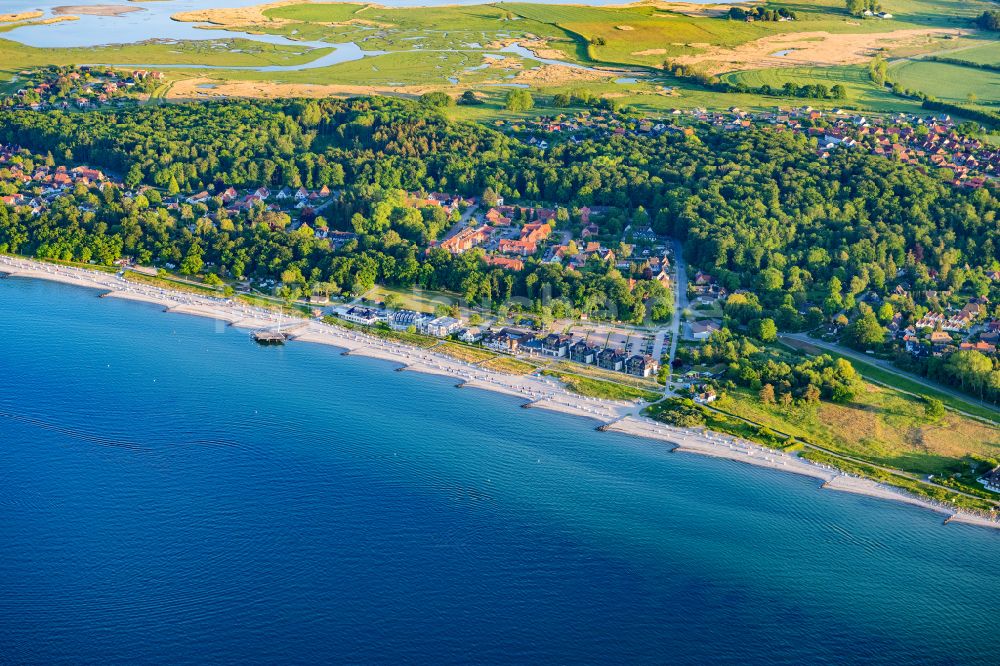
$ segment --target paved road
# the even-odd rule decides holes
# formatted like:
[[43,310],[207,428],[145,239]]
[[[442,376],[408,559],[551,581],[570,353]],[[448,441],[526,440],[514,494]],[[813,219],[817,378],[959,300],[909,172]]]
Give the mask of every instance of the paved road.
[[474,213],[478,210],[478,205],[475,204],[468,207],[462,214],[460,220],[456,222],[440,240],[442,242],[458,234],[461,230],[467,226]]
[[687,280],[686,267],[683,256],[683,247],[680,241],[674,240],[674,249],[675,281],[674,287],[675,291],[675,300],[673,318],[671,324],[671,338],[665,394],[668,398],[673,395],[671,387],[674,361],[680,336],[681,324],[684,309],[688,308],[687,289]]
[[907,379],[927,388],[943,393],[962,401],[995,410],[996,406],[980,400],[933,381],[899,369],[889,362],[834,343],[815,339],[801,333],[782,333],[779,338],[794,340],[843,355],[848,358],[872,365],[891,374]]

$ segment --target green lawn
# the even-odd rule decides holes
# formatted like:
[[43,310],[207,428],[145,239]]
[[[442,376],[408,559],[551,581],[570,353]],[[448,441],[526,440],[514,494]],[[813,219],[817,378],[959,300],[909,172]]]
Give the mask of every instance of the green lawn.
[[438,306],[442,305],[448,307],[458,302],[459,296],[440,292],[427,291],[416,288],[405,289],[378,285],[365,294],[366,298],[377,301],[383,301],[390,293],[400,299],[402,308],[428,313],[433,313]]

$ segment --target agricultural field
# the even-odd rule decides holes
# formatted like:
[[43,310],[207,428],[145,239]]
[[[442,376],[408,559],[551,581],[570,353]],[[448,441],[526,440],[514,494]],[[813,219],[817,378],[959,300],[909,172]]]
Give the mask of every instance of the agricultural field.
[[920,103],[914,100],[904,99],[891,93],[888,89],[878,87],[872,81],[867,67],[860,65],[843,66],[823,68],[819,67],[781,68],[735,72],[721,76],[722,80],[732,84],[742,84],[756,88],[767,85],[777,89],[790,82],[798,85],[821,84],[831,88],[835,85],[843,85],[847,92],[847,97],[843,100],[809,100],[810,104],[819,108],[826,106],[844,106],[863,110],[880,111],[919,111]]
[[889,70],[890,78],[905,88],[922,91],[946,102],[959,103],[971,102],[986,106],[996,106],[1000,101],[1000,76],[997,72],[944,63],[915,60],[893,63]]
[[987,41],[984,44],[982,40],[977,40],[973,44],[967,47],[960,48],[937,54],[942,57],[947,57],[979,65],[983,65],[1000,66],[1000,40]]

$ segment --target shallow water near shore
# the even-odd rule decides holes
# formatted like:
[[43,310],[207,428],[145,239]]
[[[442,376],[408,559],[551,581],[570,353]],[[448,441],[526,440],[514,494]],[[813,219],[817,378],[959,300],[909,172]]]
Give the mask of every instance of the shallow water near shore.
[[392,372],[393,365],[302,342],[272,349],[255,346],[245,332],[205,319],[163,313],[157,306],[97,297],[97,291],[11,277],[0,281],[0,445],[0,663],[94,663],[515,662],[802,663],[833,660],[875,663],[990,663],[1000,646],[1000,618],[990,597],[1000,582],[1000,533],[963,525],[941,526],[941,515],[859,496],[819,491],[814,480],[709,458],[669,454],[662,444],[594,430],[592,421],[517,407],[519,401],[426,375]]

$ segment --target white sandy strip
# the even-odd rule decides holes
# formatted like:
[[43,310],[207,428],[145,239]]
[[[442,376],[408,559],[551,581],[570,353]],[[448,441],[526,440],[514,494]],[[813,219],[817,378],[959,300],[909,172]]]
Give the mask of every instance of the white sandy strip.
[[489,390],[520,398],[534,407],[598,420],[605,424],[606,430],[673,444],[676,451],[729,459],[771,469],[795,473],[823,480],[825,488],[907,503],[941,513],[954,514],[947,520],[1000,529],[1000,522],[952,510],[871,480],[847,476],[834,469],[725,435],[707,431],[676,428],[636,415],[640,408],[636,404],[583,397],[570,392],[551,378],[540,376],[517,376],[498,373],[425,349],[416,348],[315,321],[304,322],[242,303],[128,282],[115,275],[0,255],[0,271],[19,277],[37,278],[108,291],[107,296],[164,305],[167,311],[214,318],[245,328],[273,328],[292,331],[294,340],[324,344],[348,350],[352,354],[392,361],[410,370],[456,378],[458,385]]
[[481,389],[504,394],[518,398],[525,399],[523,392],[515,388],[502,385],[498,383],[484,381],[477,379],[473,379],[464,381],[460,386],[463,388],[470,388]]
[[848,475],[838,470],[817,464],[795,456],[768,449],[727,435],[709,432],[700,432],[676,428],[642,417],[627,417],[607,427],[608,431],[615,431],[676,444],[674,452],[693,453],[732,460],[761,467],[799,474],[823,480],[823,489],[840,491],[909,504],[950,516],[949,521],[995,528],[1000,528],[1000,523],[978,516],[956,511],[952,508],[933,503],[894,487],[870,479]]
[[[105,277],[100,274],[78,276],[47,270],[48,266],[35,267],[28,265],[6,265],[4,261],[0,266],[4,266],[6,272],[13,277],[31,278],[55,281],[82,287],[101,289],[109,288],[98,279]],[[114,277],[108,274],[108,278]]]
[[149,294],[116,290],[104,294],[104,298],[113,298],[132,301],[149,303],[161,305],[167,308],[171,308],[178,304],[161,296]]
[[668,442],[675,445],[674,452],[694,453],[733,460],[761,467],[795,473],[819,479],[828,482],[840,473],[799,458],[762,447],[727,435],[672,427],[644,417],[633,417],[629,416],[609,426],[606,430]]
[[921,500],[916,497],[903,492],[895,491],[872,480],[844,475],[838,475],[826,483],[823,488],[902,502],[922,507],[949,515],[954,512]]

